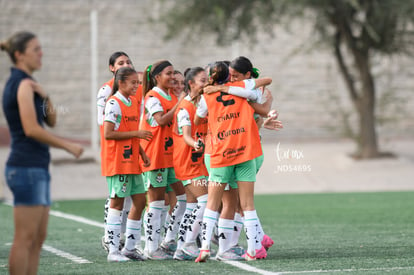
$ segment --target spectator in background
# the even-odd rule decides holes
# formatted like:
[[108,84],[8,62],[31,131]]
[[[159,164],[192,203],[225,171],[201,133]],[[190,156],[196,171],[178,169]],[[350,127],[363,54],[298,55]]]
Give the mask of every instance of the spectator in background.
[[36,274],[38,267],[42,245],[46,237],[49,212],[51,202],[50,195],[50,180],[49,167],[50,159],[49,146],[60,148],[65,150],[77,158],[82,154],[83,150],[82,146],[59,137],[52,134],[44,128],[44,122],[50,127],[56,126],[56,113],[49,97],[40,84],[32,77],[33,73],[41,68],[43,55],[41,45],[35,34],[28,32],[17,32],[6,41],[0,44],[0,48],[8,53],[14,65],[11,69],[11,73],[4,90],[2,104],[11,135],[11,151],[6,164],[5,174],[7,183],[13,195],[14,201],[14,238],[9,257],[9,274]]

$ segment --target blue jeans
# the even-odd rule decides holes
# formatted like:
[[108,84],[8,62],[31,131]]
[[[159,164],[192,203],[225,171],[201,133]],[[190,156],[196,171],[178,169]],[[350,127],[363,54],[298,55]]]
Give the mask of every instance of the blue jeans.
[[5,173],[6,181],[14,197],[14,206],[24,205],[25,206],[32,206],[39,205],[50,206],[51,202],[50,195],[50,175],[47,169],[34,167],[24,167],[6,166]]

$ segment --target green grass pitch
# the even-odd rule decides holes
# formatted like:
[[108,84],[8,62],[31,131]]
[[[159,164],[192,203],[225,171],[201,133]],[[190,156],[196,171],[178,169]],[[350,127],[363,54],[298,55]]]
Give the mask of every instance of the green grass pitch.
[[[259,195],[255,197],[256,207],[265,232],[274,239],[275,244],[268,252],[268,258],[235,266],[225,263],[211,260],[206,263],[167,261],[156,261],[117,263],[107,263],[106,256],[100,245],[100,239],[103,234],[103,228],[51,215],[48,230],[48,235],[45,245],[84,259],[92,263],[78,263],[46,250],[42,251],[39,274],[222,274],[407,274],[414,274],[414,192],[382,192],[376,193],[295,194],[271,195]],[[83,217],[102,224],[103,218],[103,206],[105,199],[100,200],[60,201],[53,202],[52,209],[58,211]],[[13,236],[12,206],[0,204],[0,274],[7,274],[7,260]],[[244,236],[240,241],[245,245]]]

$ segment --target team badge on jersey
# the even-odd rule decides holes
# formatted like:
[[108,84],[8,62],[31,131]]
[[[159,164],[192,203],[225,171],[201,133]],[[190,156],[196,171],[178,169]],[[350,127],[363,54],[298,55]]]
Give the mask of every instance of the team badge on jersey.
[[163,177],[161,173],[158,173],[156,177],[156,181],[159,183],[161,183],[163,181]]

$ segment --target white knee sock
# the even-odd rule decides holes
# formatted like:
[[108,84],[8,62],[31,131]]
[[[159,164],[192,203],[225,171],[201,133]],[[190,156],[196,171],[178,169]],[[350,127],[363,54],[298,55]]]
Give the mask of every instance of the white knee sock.
[[230,249],[231,247],[232,236],[234,232],[234,220],[219,218],[218,223],[219,246],[219,253],[222,253]]
[[260,249],[262,246],[261,242],[262,242],[264,236],[264,232],[259,218],[258,219],[257,236],[258,243],[257,241],[256,245],[256,249]]
[[128,197],[125,197],[124,202],[122,213],[121,230],[121,239],[124,238],[125,238],[126,229],[126,225],[127,221],[131,206],[132,206],[132,200],[130,196],[126,196]]
[[162,229],[161,236],[165,236],[165,235],[167,231],[168,226],[170,218],[169,211],[168,211],[170,206],[168,205],[164,205],[162,209],[161,217],[161,221]]
[[246,235],[247,242],[248,248],[247,247],[247,252],[252,256],[256,255],[255,251],[256,247],[256,242],[260,242],[257,239],[258,218],[255,210],[251,210],[253,211],[244,211],[244,227]]
[[126,230],[126,234],[125,232],[126,237],[125,248],[129,250],[133,250],[135,248],[136,244],[141,242],[141,220],[135,220],[127,219]]
[[186,207],[178,232],[177,246],[177,250],[181,249],[183,244],[185,243],[187,231],[191,220],[191,216],[194,209],[197,205],[197,203],[188,203],[187,202]]
[[183,217],[184,213],[186,209],[186,195],[185,194],[177,196],[177,202],[172,213],[170,220],[164,240],[166,242],[168,242],[172,240],[175,240],[179,229],[180,223]]
[[232,238],[231,245],[232,247],[237,245],[238,244],[240,235],[242,230],[244,219],[240,214],[236,212],[235,214],[234,221],[234,232]]
[[206,250],[210,249],[211,238],[213,233],[214,228],[219,216],[219,214],[217,211],[213,211],[207,208],[206,208],[204,212],[203,220],[202,233],[202,248],[200,249]]
[[109,244],[109,253],[119,252],[119,245],[121,230],[121,213],[123,212],[112,208],[109,208],[108,212],[107,223],[105,227],[105,228],[107,232]]
[[188,243],[195,242],[198,235],[199,235],[202,225],[204,213],[206,207],[208,195],[206,194],[201,196],[197,197],[197,205],[193,210],[192,214],[191,215],[191,219],[187,227],[187,230],[185,242]]
[[[104,211],[104,223],[106,226],[107,221],[108,213],[110,206],[110,197],[108,197],[105,202]],[[105,242],[108,242],[109,241],[108,238],[107,230],[105,228],[104,233],[104,238]]]
[[160,236],[161,224],[161,214],[163,205],[165,201],[161,200],[159,201],[154,201],[149,204],[149,208],[146,214],[146,224],[147,228],[145,232],[146,242],[146,249],[150,253],[154,252],[158,248]]
[[144,249],[146,249],[147,250],[149,246],[147,238],[148,234],[147,232],[148,228],[148,223],[147,225],[148,217],[148,212],[147,210],[149,209],[145,209],[142,221],[143,226],[144,230]]

